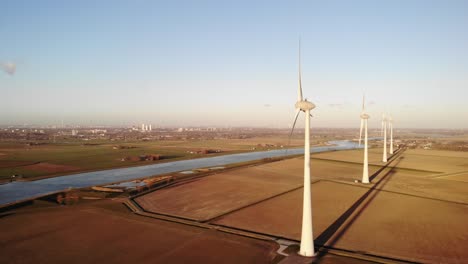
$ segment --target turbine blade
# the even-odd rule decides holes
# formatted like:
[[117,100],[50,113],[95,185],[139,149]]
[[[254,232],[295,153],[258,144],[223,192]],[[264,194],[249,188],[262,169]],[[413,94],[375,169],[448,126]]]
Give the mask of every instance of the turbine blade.
[[289,133],[287,146],[285,152],[285,156],[287,155],[287,151],[288,151],[290,145],[291,137],[293,133],[297,119],[301,111],[300,109],[297,109],[296,112],[294,119],[293,126],[292,124],[291,132]]
[[385,114],[382,114],[381,130],[381,136],[383,136],[384,125],[385,119]]
[[362,112],[366,111],[365,110],[365,94],[363,94],[362,105]]
[[298,101],[302,101],[303,99],[302,88],[301,71],[301,42],[299,38],[299,60],[298,58],[299,65],[298,70],[299,68],[299,74],[298,93]]
[[[289,135],[288,142],[290,142],[291,137],[293,133],[295,126],[296,123],[299,115],[301,111],[300,109],[297,109],[296,112],[293,124]],[[289,146],[289,143],[288,144]]]
[[295,126],[296,123],[299,115],[301,111],[300,109],[297,109],[296,112],[293,124],[290,132],[288,138],[288,143],[287,148],[289,148],[291,139]]
[[384,123],[382,120],[381,127],[381,136],[383,136],[383,129]]
[[362,137],[362,133],[364,120],[362,119],[361,118],[360,131],[359,142],[359,146],[361,146]]

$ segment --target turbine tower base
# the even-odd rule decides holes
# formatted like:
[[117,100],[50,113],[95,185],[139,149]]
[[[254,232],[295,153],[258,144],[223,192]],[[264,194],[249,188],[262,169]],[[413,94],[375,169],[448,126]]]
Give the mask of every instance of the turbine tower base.
[[302,253],[300,250],[297,254],[298,254],[298,256],[309,259],[310,260],[316,258],[318,254],[319,253],[315,252],[312,254],[308,254],[309,252]]

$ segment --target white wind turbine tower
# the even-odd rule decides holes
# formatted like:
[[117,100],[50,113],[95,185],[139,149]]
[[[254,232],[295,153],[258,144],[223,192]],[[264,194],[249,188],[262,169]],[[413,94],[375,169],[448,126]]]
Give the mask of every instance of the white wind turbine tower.
[[368,135],[367,122],[370,117],[366,112],[365,114],[365,96],[363,96],[362,109],[361,116],[360,114],[361,119],[360,134],[359,141],[359,145],[361,145],[363,125],[365,130],[364,145],[364,155],[363,170],[362,183],[368,184],[369,183],[368,164]]
[[385,162],[387,162],[387,119],[384,113],[382,116],[382,130],[384,139],[383,150],[383,157],[382,161]]
[[315,105],[303,98],[302,92],[301,75],[300,48],[300,42],[299,45],[299,74],[298,97],[295,106],[297,108],[291,132],[292,134],[298,117],[301,111],[305,113],[305,132],[304,155],[304,179],[303,208],[302,229],[300,249],[299,254],[303,256],[310,257],[315,256],[312,225],[312,214],[311,191],[310,155],[310,118],[311,116],[310,111],[315,108]]
[[390,149],[389,153],[392,154],[394,153],[393,148],[393,121],[392,116],[389,117],[389,121],[390,137]]

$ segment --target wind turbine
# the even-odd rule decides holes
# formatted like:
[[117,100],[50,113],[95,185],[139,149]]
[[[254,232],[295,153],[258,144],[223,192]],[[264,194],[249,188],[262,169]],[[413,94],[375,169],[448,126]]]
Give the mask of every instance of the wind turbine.
[[361,146],[362,136],[362,130],[364,122],[364,119],[362,118],[362,114],[366,113],[365,112],[365,108],[364,103],[365,99],[365,95],[363,93],[363,100],[362,104],[361,119],[360,128],[359,143],[359,147]]
[[392,116],[389,117],[389,121],[390,137],[390,149],[389,153],[392,154],[394,153],[393,148],[393,121]]
[[384,113],[382,116],[382,130],[384,139],[383,150],[383,157],[382,161],[385,162],[387,162],[387,119]]
[[361,144],[363,125],[365,130],[364,145],[364,155],[363,170],[362,183],[368,184],[369,182],[368,165],[368,139],[367,122],[370,117],[366,112],[365,114],[365,96],[363,95],[362,111],[360,116],[361,120],[360,132],[359,145]]
[[307,99],[303,99],[301,78],[300,43],[299,41],[299,76],[298,95],[296,105],[295,103],[296,112],[291,132],[292,134],[298,117],[301,111],[305,113],[305,132],[304,155],[304,177],[303,208],[302,229],[300,249],[299,254],[303,256],[310,257],[315,256],[312,225],[312,215],[311,192],[310,156],[310,119],[311,115],[310,111],[316,107],[312,102],[307,101]]

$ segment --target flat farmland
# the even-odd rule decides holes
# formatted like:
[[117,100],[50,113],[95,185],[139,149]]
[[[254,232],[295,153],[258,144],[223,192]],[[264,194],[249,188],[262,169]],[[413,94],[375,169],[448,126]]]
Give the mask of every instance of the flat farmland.
[[166,214],[201,221],[205,221],[231,211],[268,198],[272,196],[298,188],[302,185],[302,178],[297,176],[287,177],[279,172],[274,172],[263,169],[263,165],[246,169],[240,169],[233,172],[222,173],[198,179],[197,180],[156,191],[135,199],[136,202],[147,211]]
[[[150,164],[149,162],[131,161],[121,161],[122,157],[137,156],[145,154],[158,154],[162,155],[167,159],[180,159],[189,155],[183,150],[177,149],[166,149],[151,145],[125,144],[133,148],[125,149],[114,149],[112,144],[93,145],[71,144],[67,145],[61,144],[42,145],[26,147],[19,144],[14,146],[9,145],[7,149],[0,149],[5,155],[0,156],[0,179],[9,179],[13,174],[20,175],[26,179],[33,179],[39,177],[61,175],[83,171],[106,169],[116,167],[123,167]],[[157,162],[165,161],[163,160]]]
[[[355,149],[353,150],[334,151],[328,152],[316,153],[312,154],[312,158],[321,159],[326,159],[339,161],[353,163],[362,163],[364,153],[362,149]],[[368,151],[369,155],[369,163],[382,164],[381,159],[382,159],[382,155],[380,151],[374,148],[370,148]],[[379,153],[380,152],[380,156]]]
[[[468,237],[468,226],[465,221],[468,217],[468,212],[466,204],[454,203],[427,198],[378,190],[367,189],[344,184],[325,182],[312,183],[314,238],[316,243],[329,246],[348,250],[364,252],[376,255],[423,262],[463,263],[468,257],[468,253],[465,249]],[[300,189],[238,211],[218,219],[212,223],[293,239],[300,240],[302,205],[302,189]],[[398,179],[393,178],[389,181]]]
[[[447,177],[464,176],[463,171],[452,174],[436,174],[421,165],[427,156],[432,168],[441,168],[440,171],[458,171],[463,170],[463,154],[442,152],[441,157],[437,158],[438,151],[415,152],[403,152],[391,159],[386,166],[370,165],[371,184],[365,185],[354,183],[354,179],[360,179],[362,174],[362,164],[352,161],[355,155],[363,151],[338,151],[317,154],[311,159],[313,184],[312,191],[314,240],[317,244],[391,258],[421,262],[463,263],[468,257],[465,246],[468,242],[468,226],[465,221],[468,217],[468,183],[446,179]],[[300,240],[302,209],[302,177],[303,161],[300,157],[234,170],[203,178],[204,182],[200,180],[186,183],[176,187],[183,187],[180,191],[173,188],[159,190],[136,199],[146,210],[149,205],[153,212],[178,216],[183,211],[185,217],[206,220],[213,225],[217,225],[294,240]],[[375,161],[381,156],[377,151],[369,154]],[[148,196],[147,204],[138,201]],[[452,168],[445,167],[447,160]],[[325,155],[326,159],[316,158]],[[206,210],[211,213],[203,215]],[[242,200],[242,204],[235,203]]]
[[467,205],[429,199],[380,191],[371,193],[367,198],[348,218],[328,241],[326,245],[351,250],[357,250],[379,255],[399,258],[428,263],[465,263],[468,258],[468,252],[466,248],[468,241],[468,226],[466,222],[468,215]]
[[[141,217],[126,210],[116,201],[89,202],[75,206],[59,206],[14,212],[0,216],[0,230],[2,234],[0,262],[71,262],[75,261],[93,262],[184,263],[188,262],[229,263],[274,263],[279,261],[276,251],[279,246],[275,243],[230,234],[225,231],[256,236],[263,234],[276,238],[300,240],[302,210],[303,158],[288,159],[219,171],[214,174],[177,181],[173,185],[145,194],[134,199],[145,211],[154,213]],[[427,263],[464,263],[468,257],[466,246],[468,242],[468,183],[463,180],[466,174],[464,153],[432,151],[404,151],[395,156],[384,167],[380,162],[381,154],[377,149],[370,152],[370,159],[376,161],[369,169],[372,182],[367,185],[353,182],[362,176],[362,150],[343,151],[315,154],[311,158],[312,175],[313,231],[316,245],[324,245],[332,249],[357,255],[368,254],[380,257]],[[352,259],[338,257],[332,253],[319,258],[321,263],[351,263]],[[207,229],[189,225],[199,225],[200,220]],[[168,221],[158,220],[150,217],[160,217]],[[114,252],[126,252],[127,257]],[[109,245],[100,251],[100,245]],[[49,165],[48,170],[57,168]],[[57,248],[63,249],[57,255]]]
[[[17,142],[0,142],[0,180],[6,181],[10,179],[12,175],[20,175],[23,179],[30,180],[46,177],[51,177],[80,172],[125,167],[138,166],[183,159],[190,159],[207,156],[197,152],[203,150],[220,150],[220,153],[209,154],[208,156],[237,153],[258,150],[279,149],[288,144],[287,136],[260,136],[246,139],[222,139],[200,140],[181,140],[141,141],[130,142],[124,141],[117,141],[111,142],[107,141],[85,142],[76,141],[55,143],[49,142],[38,145],[29,145]],[[162,160],[153,161],[121,160],[126,157],[136,157],[147,154],[157,154],[163,156]],[[292,138],[290,146],[302,145],[303,140],[299,138]],[[44,166],[55,169],[43,169]]]
[[[80,205],[69,207],[56,207],[21,210],[0,218],[0,230],[2,234],[0,254],[0,263],[270,263],[276,256],[275,252],[278,247],[277,243],[247,238],[215,231],[148,218],[138,217],[126,210],[123,205],[112,201],[107,201],[103,204],[90,206],[86,205]],[[109,205],[115,208],[108,209]]]
[[[139,197],[134,200],[147,211],[191,219],[199,221],[206,221],[210,219],[280,194],[300,188],[303,184],[303,159],[299,158],[285,160],[224,172],[156,191]],[[354,164],[325,161],[312,159],[312,180],[325,179],[338,179],[350,182],[360,178],[362,166]],[[373,167],[372,170],[377,171],[380,167]]]
[[[156,191],[134,199],[143,208],[149,212],[164,214],[200,221],[207,221],[216,217],[286,192],[293,191],[303,186],[303,158],[293,158],[285,160],[250,167],[237,169],[227,172],[221,172],[211,176],[200,178]],[[353,163],[329,160],[311,159],[312,181],[323,179],[341,181],[352,183],[362,177],[362,165]],[[392,169],[394,174],[404,177],[415,174],[419,175],[421,172],[409,170],[389,168],[383,168],[379,166],[370,166],[370,176],[377,172],[383,174]],[[377,180],[380,175],[375,175]],[[331,152],[335,154],[340,152]]]
[[[362,149],[355,149],[357,150],[352,150],[334,151],[330,152],[314,153],[311,157],[318,159],[324,159],[335,160],[343,162],[356,163],[362,164],[363,158],[364,153]],[[371,164],[379,166],[384,164],[382,161],[382,149],[372,148],[368,150],[369,155],[368,160],[369,158],[369,164]],[[390,157],[390,155],[387,156]]]
[[425,179],[411,175],[400,173],[400,170],[396,169],[396,173],[392,174],[392,179],[387,182],[383,189],[389,191],[418,196],[460,203],[464,203],[468,204],[468,182],[456,181],[445,178],[446,177]]
[[[215,224],[243,229],[277,236],[295,240],[300,240],[301,232],[302,210],[302,202],[303,188],[273,198],[259,204],[248,207],[225,216],[213,222]],[[312,184],[313,220],[313,228],[315,236],[321,233],[360,198],[368,189],[344,184],[334,183],[325,181],[321,181]]]
[[419,169],[423,168],[426,170],[447,173],[451,173],[463,170],[468,170],[468,153],[464,152],[445,151],[431,150],[406,150],[405,153],[405,158],[399,165],[400,168],[404,168]]
[[453,175],[449,175],[437,177],[437,179],[440,179],[454,181],[468,183],[468,172],[464,173],[458,173]]
[[[405,158],[398,164],[397,168],[428,172],[432,173],[424,173],[426,176],[431,174],[457,172],[457,171],[468,170],[468,153],[464,152],[430,150],[429,150],[405,150]],[[343,151],[320,153],[314,154],[313,157],[319,159],[328,159],[349,162],[362,163],[363,155],[363,150],[350,150],[348,151]],[[383,165],[382,158],[382,148],[369,149],[369,164],[378,165]]]

